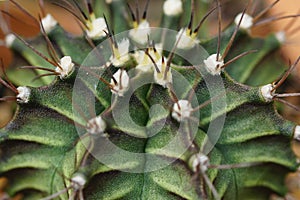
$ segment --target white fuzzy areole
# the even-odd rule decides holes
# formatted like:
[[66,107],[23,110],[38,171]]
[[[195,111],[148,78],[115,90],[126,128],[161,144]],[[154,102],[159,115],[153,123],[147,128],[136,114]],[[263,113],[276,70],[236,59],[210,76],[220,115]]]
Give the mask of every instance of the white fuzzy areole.
[[187,29],[188,28],[183,28],[177,33],[176,37],[176,41],[180,40],[179,41],[177,45],[177,48],[182,49],[190,49],[194,47],[194,46],[200,42],[198,39],[194,38],[192,38],[189,34],[188,36]]
[[[157,62],[157,66],[160,72],[159,74],[155,69],[154,72],[154,79],[156,83],[164,87],[165,89],[167,85],[167,84],[172,83],[172,76],[171,69],[170,67],[168,72],[166,72],[166,78],[165,75],[166,67],[165,63],[162,63],[162,59],[161,59]],[[165,58],[164,60],[166,60]]]
[[294,139],[298,141],[300,141],[300,125],[298,125],[295,127],[294,134]]
[[[137,63],[136,69],[143,72],[149,72],[153,70],[152,67],[153,64],[150,58],[149,57],[144,51],[140,50],[141,51],[135,51],[134,55],[135,59],[138,64]],[[152,50],[148,52],[151,55],[155,62],[155,63],[157,62],[155,54],[154,57],[153,56],[153,52]]]
[[17,88],[18,94],[16,97],[17,97],[17,102],[20,103],[28,103],[30,98],[31,91],[30,88],[23,86],[21,86]]
[[200,165],[200,169],[202,172],[206,172],[208,169],[209,163],[210,165],[209,160],[209,158],[205,155],[201,153],[196,153],[198,154],[194,154],[190,159],[190,162],[192,166],[192,170],[195,172],[197,172],[198,165],[199,167]]
[[120,67],[126,63],[130,59],[129,50],[130,43],[128,38],[124,38],[120,43],[117,43],[118,47],[115,51],[113,56],[110,57],[110,62],[116,67]]
[[138,27],[135,28],[130,30],[129,33],[129,37],[136,42],[142,45],[143,45],[147,44],[148,40],[148,35],[150,35],[150,31],[151,33],[149,22],[146,20],[144,20],[140,23],[139,23]]
[[[135,51],[134,56],[137,63],[136,69],[143,72],[152,72],[154,68],[154,65],[152,61],[147,54],[142,50],[138,50],[140,51]],[[162,44],[159,44],[155,46],[158,47],[156,53],[155,53],[154,49],[150,48],[148,52],[149,54],[153,59],[156,64],[158,64],[159,60],[162,59],[162,53],[161,49]]]
[[204,61],[205,66],[208,72],[213,75],[220,75],[221,73],[222,68],[221,68],[224,64],[224,59],[220,60],[221,56],[220,54],[219,57],[219,61],[217,61],[217,54],[213,54],[211,55],[205,60]]
[[276,33],[275,32],[275,36],[277,40],[281,43],[285,43],[286,41],[286,35],[285,31],[280,31]]
[[273,86],[272,84],[269,84],[262,86],[260,89],[261,94],[266,102],[271,102],[273,100],[275,91],[272,91],[274,87]]
[[85,176],[84,175],[80,173],[76,173],[71,179],[71,180],[73,184],[75,189],[77,189],[81,188],[85,185],[87,181]]
[[172,117],[179,122],[183,121],[187,118],[190,117],[193,110],[193,109],[189,101],[187,100],[179,100],[178,102],[174,103],[172,113]]
[[[105,2],[108,4],[112,4],[110,3],[115,2],[119,0],[104,0],[106,1]],[[121,0],[120,0],[118,1],[123,1]]]
[[170,16],[175,16],[181,14],[183,11],[183,7],[182,0],[166,0],[164,3],[163,7],[163,11],[165,15]]
[[124,94],[129,88],[129,80],[130,80],[128,75],[126,71],[121,69],[119,69],[113,76],[117,83],[116,85],[114,81],[112,78],[110,82],[113,88],[112,90],[111,88],[112,93],[117,94],[119,96],[124,96]]
[[72,60],[70,56],[65,56],[60,59],[60,64],[59,62],[60,67],[56,67],[56,73],[57,71],[60,75],[58,76],[62,79],[66,78],[68,76],[73,72],[74,68],[74,62],[73,64]]
[[7,47],[11,47],[16,38],[17,37],[13,34],[7,34],[5,37],[5,44]]
[[101,38],[106,36],[105,30],[107,33],[107,26],[104,18],[103,17],[99,17],[101,18],[92,19],[90,23],[89,21],[88,24],[89,29],[86,30],[87,36],[93,39]]
[[106,124],[104,120],[103,120],[101,116],[97,116],[97,117],[90,119],[87,124],[86,128],[87,132],[93,135],[103,134],[106,128]]
[[[245,13],[241,22],[240,27],[241,29],[245,29],[246,30],[252,27],[253,25],[253,17]],[[241,18],[243,14],[244,13],[240,13],[234,18],[236,19],[234,21],[236,25],[238,25]]]
[[41,21],[42,24],[46,33],[48,33],[56,26],[58,22],[55,20],[51,14],[47,14],[46,17],[44,17]]

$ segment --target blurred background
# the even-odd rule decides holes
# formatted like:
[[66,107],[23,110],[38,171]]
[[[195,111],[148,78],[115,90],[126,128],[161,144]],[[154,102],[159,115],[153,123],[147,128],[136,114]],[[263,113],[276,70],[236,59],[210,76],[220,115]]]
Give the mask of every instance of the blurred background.
[[[34,24],[33,20],[28,17],[8,1],[0,1],[0,8],[11,15],[4,14],[0,15],[1,24],[0,39],[3,39],[8,30],[11,30],[26,38],[30,38],[39,33],[39,28]],[[68,13],[64,10],[56,6],[52,5],[50,0],[48,1],[45,0],[45,7],[47,12],[51,13],[66,30],[72,34],[81,35],[81,30],[73,16]],[[288,61],[294,62],[300,55],[300,29],[287,37],[287,41],[280,50],[280,54],[286,61],[288,67]],[[236,14],[240,12],[248,1],[244,0],[226,0],[223,5],[223,28],[232,22]],[[273,16],[285,14],[286,15],[291,14],[300,13],[300,7],[299,0],[281,0],[277,5],[272,8],[268,14]],[[150,0],[148,19],[152,26],[159,26],[160,14],[164,0]],[[279,31],[288,24],[292,20],[282,20],[253,30],[253,34],[259,37],[267,34],[271,32]],[[4,127],[13,116],[13,112],[15,107],[15,103],[4,102],[0,102],[0,127]],[[298,66],[284,86],[285,92],[300,92],[300,66]],[[287,180],[287,184],[293,196],[300,200],[300,174],[294,173]],[[38,17],[39,8],[36,0],[15,0],[24,8],[35,16]],[[281,114],[285,117],[300,124],[300,114],[296,110],[282,104]],[[0,45],[0,57],[3,59],[5,68],[9,69],[13,56],[12,52],[3,45]],[[268,5],[274,3],[274,0],[254,0],[256,6],[256,10],[260,11]],[[216,16],[209,17],[209,35],[215,35],[217,29]],[[286,99],[290,102],[300,107],[300,97]],[[4,96],[10,95],[10,91],[0,85],[0,94]],[[294,148],[296,153],[300,158],[300,145],[295,143]],[[145,0],[139,0],[140,10],[144,8]],[[296,21],[293,26],[300,28],[300,16]],[[195,0],[199,4],[208,0]],[[4,184],[3,180],[0,180],[0,188]],[[135,4],[135,0],[129,0],[129,3]],[[202,14],[196,13],[196,17],[201,17]]]

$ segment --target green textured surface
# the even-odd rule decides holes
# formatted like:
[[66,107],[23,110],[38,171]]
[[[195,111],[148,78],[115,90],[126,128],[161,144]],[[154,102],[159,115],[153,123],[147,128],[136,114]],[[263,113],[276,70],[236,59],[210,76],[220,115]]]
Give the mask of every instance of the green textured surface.
[[[266,199],[272,193],[285,195],[284,179],[286,174],[297,169],[298,165],[290,146],[295,124],[279,116],[272,103],[265,103],[260,94],[258,85],[270,83],[276,76],[269,76],[267,81],[266,75],[257,70],[262,66],[266,66],[264,73],[272,73],[274,63],[282,63],[279,57],[276,61],[269,58],[280,45],[273,35],[262,39],[252,38],[243,32],[238,32],[236,41],[226,60],[248,50],[256,49],[260,51],[247,56],[232,64],[220,75],[227,94],[222,93],[221,87],[216,81],[208,87],[203,77],[191,66],[172,66],[173,84],[177,97],[186,100],[193,85],[196,93],[192,102],[193,107],[209,100],[219,106],[225,98],[227,106],[212,114],[211,104],[194,113],[201,116],[194,121],[184,121],[182,128],[171,115],[173,101],[170,89],[151,83],[135,89],[132,95],[116,98],[102,81],[95,82],[98,78],[89,72],[94,69],[93,63],[103,63],[101,59],[92,61],[83,72],[76,69],[72,75],[63,81],[57,78],[47,86],[33,88],[29,104],[20,104],[13,120],[4,128],[0,130],[0,176],[8,177],[10,183],[7,189],[8,194],[13,195],[20,193],[24,194],[24,199],[38,199],[55,193],[70,185],[70,178],[78,172],[86,176],[87,182],[82,189],[84,197],[89,200],[107,199],[184,199],[195,200],[203,198],[203,189],[210,200],[214,198],[211,190],[206,183],[201,184],[202,176],[191,169],[190,157],[196,153],[200,153],[207,143],[208,126],[226,115],[226,120],[219,140],[208,156],[212,165],[228,165],[259,162],[259,165],[244,168],[216,169],[209,169],[206,173],[222,199]],[[48,35],[58,51],[64,55],[70,55],[76,64],[82,64],[92,48],[83,37],[74,37],[66,33],[59,25]],[[124,1],[117,0],[103,9],[104,13],[111,9],[109,19],[116,33],[129,29],[125,14],[127,7]],[[12,47],[18,56],[15,65],[35,65],[53,68],[30,50],[17,39]],[[90,118],[100,114],[107,123],[107,138],[86,134],[85,126]],[[88,153],[84,145],[94,144],[92,152],[101,151],[109,161],[119,161],[107,166]],[[129,73],[132,86],[139,85],[140,82],[153,79],[150,73],[135,73]],[[174,29],[183,26],[179,23],[179,18],[168,18],[164,15],[162,26]],[[217,37],[204,41],[203,46],[209,54],[216,53]],[[103,73],[103,78],[110,83],[111,75],[119,69],[114,67],[106,69],[98,67],[95,74]],[[110,141],[123,150],[132,153],[130,159],[107,147],[105,141]],[[222,53],[233,32],[232,24],[222,34]],[[45,52],[46,46],[39,36],[30,42],[39,50]],[[171,160],[171,165],[150,172],[146,170]],[[189,12],[185,12],[181,19],[184,26],[189,18]],[[74,190],[61,195],[58,199],[68,199]],[[117,121],[110,109],[115,110],[122,121]],[[187,148],[188,141],[193,140],[194,147]],[[136,64],[133,60],[127,70],[134,68]],[[13,82],[17,84],[25,84],[29,81],[19,82],[17,78]],[[208,89],[214,90],[216,99],[212,97]],[[174,138],[176,145],[166,147]],[[190,1],[185,1],[184,8],[189,7]],[[128,173],[137,169],[142,170],[138,173]],[[34,76],[26,71],[28,79]],[[128,97],[129,107],[124,106]],[[184,54],[191,54],[192,50],[187,50]],[[194,130],[195,138],[189,138]],[[157,103],[163,107],[153,108]],[[157,163],[153,163],[152,156],[156,158]],[[99,3],[96,8],[103,7]],[[40,79],[36,86],[42,83]],[[181,137],[175,137],[179,132]],[[246,83],[254,86],[242,85]],[[100,16],[99,10],[95,13]],[[103,57],[108,58],[110,53]]]

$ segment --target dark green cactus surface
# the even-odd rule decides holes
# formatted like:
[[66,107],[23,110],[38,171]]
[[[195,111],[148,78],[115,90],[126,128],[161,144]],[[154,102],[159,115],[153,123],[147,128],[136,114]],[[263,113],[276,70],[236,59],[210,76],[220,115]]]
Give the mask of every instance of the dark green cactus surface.
[[[276,52],[283,42],[277,33],[261,38],[251,37],[251,27],[263,25],[265,18],[254,19],[245,12],[218,35],[207,39],[202,39],[202,31],[207,28],[206,17],[221,15],[219,2],[211,2],[212,7],[203,1],[196,1],[195,11],[191,12],[191,0],[167,0],[157,13],[162,13],[161,28],[150,30],[146,14],[140,11],[141,18],[136,14],[134,5],[128,6],[124,0],[81,2],[63,0],[52,3],[75,15],[84,32],[83,36],[73,36],[65,31],[55,20],[45,13],[41,14],[41,34],[31,39],[25,39],[12,33],[6,44],[15,52],[13,65],[1,82],[8,85],[16,94],[17,109],[13,120],[4,128],[0,130],[0,177],[8,177],[9,183],[6,192],[11,197],[21,193],[25,199],[85,199],[90,200],[107,199],[151,199],[155,200],[182,199],[268,199],[272,193],[284,197],[287,192],[284,183],[285,176],[290,172],[296,171],[299,165],[291,147],[291,141],[299,138],[299,126],[281,117],[274,106],[274,101],[281,98],[275,91],[285,79],[282,75],[285,65]],[[189,23],[191,13],[194,13],[194,23]],[[204,16],[203,25],[196,16]],[[18,6],[12,0],[10,6]],[[296,62],[288,72],[295,68]],[[197,30],[198,22],[202,26]],[[27,69],[15,69],[20,66]],[[201,12],[196,9],[201,6]]]

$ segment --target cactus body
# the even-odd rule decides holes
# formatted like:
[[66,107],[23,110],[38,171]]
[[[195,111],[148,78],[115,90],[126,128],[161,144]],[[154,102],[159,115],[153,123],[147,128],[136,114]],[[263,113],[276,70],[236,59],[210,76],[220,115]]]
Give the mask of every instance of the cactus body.
[[[9,45],[14,52],[16,66],[37,66],[51,70],[52,76],[41,77],[35,85],[18,88],[16,96],[19,105],[14,118],[0,133],[0,149],[1,155],[0,174],[9,180],[7,192],[11,197],[21,192],[25,199],[189,199],[266,199],[272,194],[285,195],[284,179],[287,173],[297,170],[298,166],[295,156],[290,147],[290,141],[299,137],[299,127],[294,123],[282,118],[274,108],[274,103],[276,83],[271,83],[282,73],[269,66],[275,62],[267,57],[280,47],[280,41],[272,34],[263,38],[253,38],[248,30],[252,25],[247,14],[248,23],[240,19],[243,14],[238,16],[234,23],[223,31],[220,38],[214,37],[206,41],[199,39],[196,33],[189,33],[190,27],[177,30],[180,18],[189,18],[183,13],[183,9],[189,9],[190,1],[167,0],[163,8],[162,27],[167,29],[151,29],[145,18],[129,22],[125,0],[111,0],[105,5],[96,1],[92,12],[87,12],[88,18],[82,21],[86,36],[76,37],[67,33],[47,15],[44,19],[45,34],[51,43],[58,59],[50,63],[31,49],[35,49],[48,58],[54,57],[42,34],[31,40],[24,40],[17,36]],[[226,66],[229,61],[237,55],[250,50],[258,50],[231,63]],[[35,75],[43,75],[45,70],[33,68]],[[110,12],[108,19],[110,23],[106,24],[102,14]],[[235,34],[232,48],[227,52],[226,48]],[[259,73],[259,68],[267,66],[264,73]],[[11,74],[11,82],[18,83]],[[262,86],[270,84],[271,90]],[[111,36],[112,28],[117,35]]]

